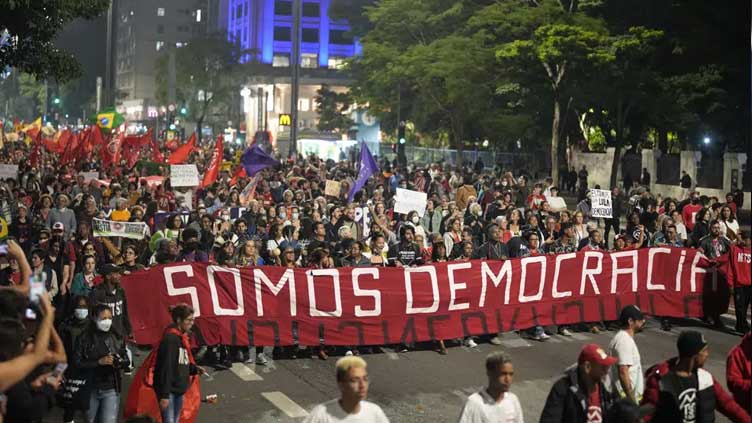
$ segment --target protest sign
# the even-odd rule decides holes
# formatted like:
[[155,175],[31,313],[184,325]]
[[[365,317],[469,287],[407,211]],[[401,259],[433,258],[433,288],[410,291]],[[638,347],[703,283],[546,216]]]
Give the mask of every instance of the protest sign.
[[456,338],[525,329],[538,325],[559,325],[615,320],[624,304],[638,304],[649,315],[680,317],[697,317],[703,314],[703,296],[713,275],[710,261],[697,250],[678,248],[646,248],[612,253],[597,251],[497,260],[442,263],[406,268],[382,267],[360,268],[298,269],[269,266],[235,268],[199,263],[181,263],[157,266],[123,276],[121,282],[126,294],[130,319],[137,343],[153,345],[161,339],[165,327],[172,323],[167,306],[183,301],[193,306],[196,319],[192,338],[197,344],[276,345],[319,345],[321,339],[327,345],[384,345]]
[[13,179],[17,179],[18,175],[18,165],[8,164],[0,164],[0,180]]
[[92,221],[93,225],[93,233],[95,237],[120,237],[132,239],[143,239],[148,230],[145,222],[125,222],[106,220],[94,218]]
[[427,194],[422,192],[398,188],[396,190],[395,202],[396,201],[394,209],[395,213],[407,214],[412,211],[417,211],[420,218],[424,215],[427,203]]
[[590,190],[591,196],[591,217],[598,218],[612,218],[612,209],[611,194],[609,190],[592,189]]
[[326,180],[325,189],[325,196],[339,197],[341,192],[341,182],[332,180]]
[[195,164],[187,164],[183,165],[171,165],[171,172],[170,179],[172,187],[195,187],[199,185],[199,176],[197,168]]
[[88,183],[93,180],[98,180],[99,178],[99,172],[93,171],[95,172],[81,172],[78,174],[84,177],[84,183]]

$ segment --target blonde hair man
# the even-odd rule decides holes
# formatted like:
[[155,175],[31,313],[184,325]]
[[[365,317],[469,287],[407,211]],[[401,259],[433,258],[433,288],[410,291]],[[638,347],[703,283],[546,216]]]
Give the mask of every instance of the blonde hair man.
[[347,356],[338,360],[336,364],[336,378],[341,394],[341,398],[326,402],[315,407],[304,423],[388,423],[389,421],[384,413],[378,405],[365,400],[368,393],[369,383],[366,363],[362,358],[355,356]]

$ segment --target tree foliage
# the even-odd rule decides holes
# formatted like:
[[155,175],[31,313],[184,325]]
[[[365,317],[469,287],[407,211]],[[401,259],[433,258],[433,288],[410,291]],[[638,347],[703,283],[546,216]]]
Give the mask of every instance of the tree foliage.
[[0,5],[0,66],[0,70],[10,67],[33,75],[39,79],[54,79],[63,82],[79,77],[81,73],[80,65],[71,54],[56,48],[52,42],[63,27],[77,18],[92,19],[107,11],[110,0],[1,0]]
[[315,96],[316,110],[319,115],[319,120],[317,127],[319,131],[344,133],[348,131],[354,122],[347,113],[353,103],[351,94],[348,92],[339,93],[331,90],[328,85],[322,85]]

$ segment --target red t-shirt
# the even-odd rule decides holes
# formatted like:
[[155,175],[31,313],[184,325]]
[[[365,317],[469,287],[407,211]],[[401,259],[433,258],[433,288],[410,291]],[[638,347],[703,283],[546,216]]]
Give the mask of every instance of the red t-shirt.
[[595,389],[588,395],[587,402],[588,407],[587,412],[587,423],[602,423],[602,410],[599,385],[596,385]]
[[716,259],[720,266],[719,270],[725,275],[730,287],[739,287],[752,285],[751,267],[751,253],[752,249],[735,245],[731,245],[728,253]]
[[695,216],[698,211],[702,209],[702,204],[686,204],[682,209],[682,215],[683,221],[689,233],[694,229],[695,223]]

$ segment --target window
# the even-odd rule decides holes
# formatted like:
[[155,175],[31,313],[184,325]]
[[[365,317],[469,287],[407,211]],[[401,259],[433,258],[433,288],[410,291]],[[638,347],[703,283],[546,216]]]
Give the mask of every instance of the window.
[[182,42],[176,42],[176,48],[181,48],[188,45],[187,41],[186,43]]
[[160,24],[157,27],[157,33],[159,34],[163,34],[164,32],[164,25]]
[[160,7],[158,8],[157,9],[157,16],[161,17],[165,16],[165,8]]
[[243,14],[243,10],[242,5],[237,5],[236,10],[236,19],[237,19],[241,18]]
[[317,68],[318,66],[318,56],[317,54],[309,53],[304,53],[302,54],[301,55],[301,66],[304,68]]
[[164,41],[157,41],[156,44],[156,50],[158,51],[162,50],[161,49],[164,45]]
[[310,28],[303,28],[302,31],[302,42],[314,43],[318,42],[318,29]]
[[287,0],[276,0],[274,7],[275,15],[286,16],[291,16],[293,9],[293,5],[291,1]]
[[340,69],[344,66],[345,62],[345,58],[343,57],[339,57],[333,56],[335,57],[330,57],[328,60],[328,68],[333,69]]
[[329,43],[332,44],[344,44],[342,45],[352,44],[353,40],[352,36],[347,31],[343,30],[330,30],[329,35]]
[[202,11],[201,9],[197,9],[196,12],[196,22],[201,22],[202,16]]
[[289,67],[290,65],[290,58],[289,54],[275,54],[273,55],[273,59],[272,66],[275,67]]
[[307,17],[319,17],[320,13],[319,3],[314,3],[304,2],[302,6],[302,16]]
[[275,27],[274,30],[274,40],[277,41],[291,41],[291,28],[289,27]]

